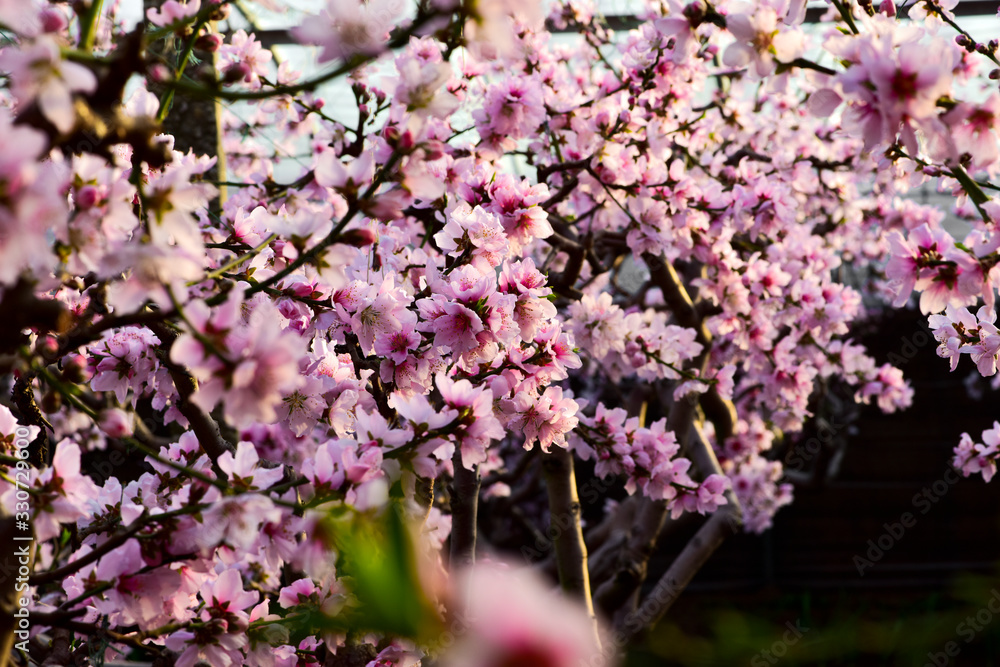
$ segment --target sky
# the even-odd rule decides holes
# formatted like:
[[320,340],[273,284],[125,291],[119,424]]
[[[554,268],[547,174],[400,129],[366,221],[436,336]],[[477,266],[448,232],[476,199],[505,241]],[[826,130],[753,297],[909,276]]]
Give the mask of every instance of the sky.
[[[301,22],[302,17],[320,12],[327,0],[270,0],[286,9],[281,12],[268,11],[254,2],[243,2],[254,13],[254,22],[264,29],[285,29]],[[353,124],[356,120],[356,112],[349,86],[343,80],[323,86],[318,93],[329,102],[328,111],[344,123]],[[977,41],[988,41],[994,38],[1000,38],[1000,19],[995,15],[985,15],[978,17],[960,17],[958,21]],[[316,74],[312,64],[316,49],[295,45],[279,46],[277,52],[295,68],[308,76]],[[644,5],[643,0],[599,0],[597,4],[601,12],[607,15],[632,15]],[[141,18],[143,0],[119,0],[120,13],[127,21],[133,24]],[[296,178],[302,163],[297,160],[290,160],[279,170],[290,179]],[[984,99],[988,93],[967,88],[960,88],[956,91],[958,97],[965,99]],[[249,27],[234,10],[229,20],[229,29],[245,28]],[[825,0],[809,0],[809,7],[824,7],[829,6]],[[809,32],[824,30],[821,26],[815,24],[804,27]],[[246,112],[245,108],[238,105],[231,108],[238,115]],[[557,39],[573,40],[573,35],[557,35]],[[817,53],[820,60],[829,65],[829,55],[825,59]],[[924,195],[936,199],[935,193],[928,193]],[[552,0],[543,0],[545,5],[550,5]],[[946,34],[950,36],[952,32],[946,28]],[[109,6],[112,0],[105,0]],[[339,105],[335,100],[343,100]]]

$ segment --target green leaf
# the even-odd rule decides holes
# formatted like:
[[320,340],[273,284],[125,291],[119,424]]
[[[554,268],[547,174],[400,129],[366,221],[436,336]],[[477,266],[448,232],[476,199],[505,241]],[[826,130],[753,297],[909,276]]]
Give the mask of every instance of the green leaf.
[[388,508],[378,513],[353,513],[337,517],[330,514],[324,522],[324,528],[337,554],[338,575],[356,599],[335,619],[330,619],[334,625],[358,631],[381,632],[418,640],[431,637],[440,632],[440,619],[423,588],[419,572],[414,534],[404,517],[402,505],[392,501]]

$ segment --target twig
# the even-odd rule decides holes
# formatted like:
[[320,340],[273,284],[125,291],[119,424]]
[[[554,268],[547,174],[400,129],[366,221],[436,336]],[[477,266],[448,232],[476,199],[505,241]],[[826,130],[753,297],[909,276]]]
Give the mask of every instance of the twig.
[[85,566],[97,561],[103,556],[126,542],[130,538],[137,533],[146,525],[147,521],[143,519],[139,519],[123,531],[115,535],[85,555],[59,568],[40,573],[34,574],[29,577],[29,585],[37,586],[64,580],[68,576],[78,571]]

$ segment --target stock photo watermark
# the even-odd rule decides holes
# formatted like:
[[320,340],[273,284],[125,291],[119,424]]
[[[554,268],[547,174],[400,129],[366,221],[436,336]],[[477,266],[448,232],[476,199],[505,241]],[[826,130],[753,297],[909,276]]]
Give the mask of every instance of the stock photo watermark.
[[[898,351],[890,352],[887,357],[886,361],[893,366],[899,367],[906,364],[917,356],[919,350],[931,343],[937,344],[929,328],[920,328],[913,335],[901,337]],[[922,325],[926,327],[926,322],[923,320]]]
[[797,444],[786,459],[786,467],[791,470],[802,470],[808,462],[812,460],[824,447],[833,443],[836,435],[848,425],[840,424],[831,419],[822,421],[818,424],[816,435],[803,442]]
[[[970,644],[975,638],[977,634],[981,632],[992,622],[995,615],[1000,613],[1000,592],[995,588],[990,591],[992,595],[984,606],[977,611],[975,615],[970,615],[956,625],[955,634],[964,640],[964,644]],[[951,640],[944,645],[941,651],[927,653],[928,660],[923,667],[944,667],[950,664],[952,660],[960,654],[962,647],[958,642]]]
[[775,664],[788,653],[789,648],[797,644],[810,628],[804,626],[801,620],[797,619],[794,624],[790,621],[785,623],[786,630],[783,634],[781,639],[777,640],[768,648],[762,650],[750,659],[750,667],[762,667]]
[[[918,516],[909,510],[902,513],[896,521],[883,523],[884,532],[876,538],[867,541],[867,551],[853,556],[852,561],[860,576],[864,576],[866,570],[872,567],[905,536],[907,530],[915,527]],[[919,515],[926,515],[963,477],[953,468],[949,467],[941,478],[925,486],[911,498],[913,508],[919,510]]]
[[30,494],[28,490],[30,479],[29,447],[31,442],[31,430],[19,425],[15,431],[15,455],[17,462],[13,469],[15,482],[14,505],[14,531],[10,546],[13,559],[12,565],[16,563],[15,581],[14,635],[15,639],[14,648],[27,655],[31,628],[30,611],[29,577],[32,570],[34,536],[31,527]]

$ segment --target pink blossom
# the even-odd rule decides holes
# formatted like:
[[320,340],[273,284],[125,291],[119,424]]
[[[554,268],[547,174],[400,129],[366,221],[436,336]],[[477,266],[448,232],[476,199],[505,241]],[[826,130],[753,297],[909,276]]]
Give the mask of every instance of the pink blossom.
[[611,350],[623,351],[625,334],[624,321],[624,314],[618,306],[613,304],[609,293],[601,293],[597,300],[586,294],[580,301],[571,305],[569,310],[573,323],[573,335],[577,342],[588,349],[597,358],[605,357]]
[[516,145],[516,141],[531,134],[544,121],[545,113],[541,84],[532,77],[509,76],[487,89],[483,108],[473,113],[479,133],[489,144],[507,149]]
[[153,24],[160,27],[174,27],[186,23],[196,15],[201,10],[201,0],[184,0],[180,2],[176,0],[167,0],[162,5],[147,10],[146,15],[149,21]]
[[473,262],[481,270],[499,266],[508,255],[509,247],[506,236],[498,218],[492,215],[479,206],[471,209],[466,205],[461,205],[451,212],[442,231],[435,234],[434,238],[441,250],[454,257],[458,257],[465,253],[471,254]]
[[118,408],[114,408],[102,412],[99,419],[100,428],[108,436],[114,438],[120,438],[131,435],[133,431],[134,418],[134,414],[128,413]]
[[459,105],[459,98],[447,88],[447,84],[452,77],[452,66],[444,62],[439,44],[426,38],[420,39],[414,37],[405,51],[397,57],[395,63],[399,76],[399,82],[396,89],[395,100],[406,107],[409,112],[422,116],[448,117]]
[[302,43],[315,44],[323,47],[319,57],[320,62],[338,59],[345,59],[356,53],[368,54],[377,52],[382,49],[387,37],[404,6],[397,0],[376,0],[372,2],[360,3],[350,0],[328,0],[325,7],[316,20],[308,20],[293,30],[294,37]]
[[192,667],[201,661],[222,667],[243,664],[243,652],[248,642],[245,632],[250,618],[243,610],[259,600],[259,592],[244,592],[242,579],[238,571],[229,568],[213,581],[206,581],[199,592],[206,605],[200,615],[205,626],[197,634],[186,630],[175,631],[165,639],[167,648],[182,653],[175,664],[187,667]]
[[250,84],[251,88],[259,88],[261,84],[260,77],[268,74],[268,65],[272,58],[272,53],[268,50],[263,48],[260,42],[256,40],[252,33],[248,35],[243,29],[235,32],[230,39],[230,44],[223,44],[219,51],[219,68],[224,70],[238,64],[245,66],[247,73],[243,79],[244,82]]
[[985,481],[990,481],[997,471],[997,459],[1000,454],[1000,422],[995,422],[993,428],[982,432],[983,444],[975,443],[967,433],[962,434],[960,443],[955,450],[954,465],[961,470],[964,476],[979,472],[983,474]]
[[284,476],[284,472],[280,467],[264,468],[259,465],[260,461],[255,446],[250,442],[242,441],[237,444],[235,456],[232,452],[226,451],[218,458],[217,463],[220,469],[227,474],[234,488],[240,490],[257,490],[266,489],[278,482]]
[[330,187],[350,193],[355,193],[370,184],[374,177],[374,154],[369,151],[363,151],[361,155],[346,164],[332,151],[327,150],[320,153],[317,159],[314,174],[317,183],[325,187]]
[[561,387],[548,386],[540,396],[533,396],[525,391],[519,391],[512,399],[501,401],[503,409],[507,416],[507,429],[516,432],[522,432],[525,436],[524,448],[530,450],[536,440],[543,451],[548,452],[551,445],[566,446],[566,434],[577,425],[578,420],[575,416],[579,406],[571,397],[564,396]]
[[230,546],[239,553],[249,552],[261,536],[261,526],[268,523],[277,523],[282,519],[282,515],[268,496],[257,494],[246,494],[219,500],[204,512],[202,521],[199,525],[191,527],[196,544],[205,550],[223,544]]
[[40,473],[36,483],[39,493],[32,499],[32,506],[35,512],[33,523],[36,540],[47,541],[60,533],[59,523],[73,522],[87,514],[86,510],[87,500],[98,495],[98,489],[89,477],[81,473],[80,466],[81,449],[77,444],[63,439],[56,446],[52,466]]
[[469,470],[486,459],[486,450],[491,440],[502,438],[506,433],[493,413],[492,392],[482,387],[475,387],[466,379],[455,381],[443,374],[437,374],[435,378],[435,383],[446,405],[458,412],[459,424],[457,435],[461,445],[462,462]]
[[[204,410],[210,411],[224,398],[224,412],[229,422],[241,428],[255,421],[272,424],[277,418],[277,406],[282,402],[282,393],[291,393],[305,382],[298,371],[299,361],[305,350],[305,343],[297,334],[283,330],[277,318],[274,306],[267,300],[257,305],[252,314],[252,325],[234,325],[230,330],[231,316],[224,317],[220,322],[211,324],[210,334],[217,337],[221,334],[222,350],[209,351],[191,334],[185,334],[173,345],[171,359],[192,368],[201,384],[191,399]],[[207,318],[202,314],[200,327],[209,325]]]
[[434,346],[448,346],[454,353],[460,353],[475,349],[479,345],[476,336],[485,329],[484,325],[478,314],[461,303],[448,302],[441,297],[434,299],[422,299],[416,303],[425,321],[417,325],[419,329],[434,334]]
[[69,133],[76,122],[76,112],[73,106],[72,93],[77,92],[93,92],[97,84],[96,76],[82,64],[61,60],[58,44],[48,37],[41,37],[23,48],[7,47],[0,51],[0,70],[7,72],[11,82],[11,89],[19,104],[26,107],[36,100],[44,116],[62,133]]
[[804,37],[798,29],[779,28],[779,16],[775,9],[764,2],[753,8],[746,3],[736,2],[726,17],[726,27],[738,40],[728,47],[723,56],[723,62],[730,67],[740,67],[753,63],[752,72],[758,79],[773,73],[775,66],[774,60],[788,64],[804,52]]
[[351,329],[358,338],[363,352],[367,353],[372,350],[376,338],[388,337],[398,332],[412,331],[417,319],[413,312],[406,309],[410,301],[398,293],[393,275],[388,275],[381,283],[377,291],[373,294],[374,290],[368,290],[369,295],[359,300],[356,312],[350,318]]
[[963,103],[959,104],[945,115],[943,120],[950,128],[955,144],[958,154],[967,154],[972,157],[971,168],[977,170],[989,168],[995,164],[1000,154],[998,132],[1000,128],[1000,94],[994,92],[988,99],[980,104]]
[[[938,312],[944,309],[948,303],[949,282],[944,278],[954,271],[946,265],[947,259],[954,256],[954,241],[944,229],[932,229],[926,225],[922,225],[910,231],[910,239],[905,239],[899,231],[894,230],[888,234],[892,255],[886,268],[886,276],[900,285],[894,304],[897,308],[905,303],[913,289],[931,287],[921,298],[921,312]],[[955,281],[950,286],[955,287]],[[934,287],[935,283],[941,287]]]
[[494,666],[512,664],[542,664],[552,667],[574,667],[582,662],[597,667],[607,664],[603,653],[596,644],[593,619],[589,618],[583,608],[552,591],[530,572],[506,569],[499,565],[480,564],[462,574],[461,589],[454,599],[463,601],[459,617],[471,620],[471,626],[458,647],[447,655],[444,663],[447,667],[472,666]]

